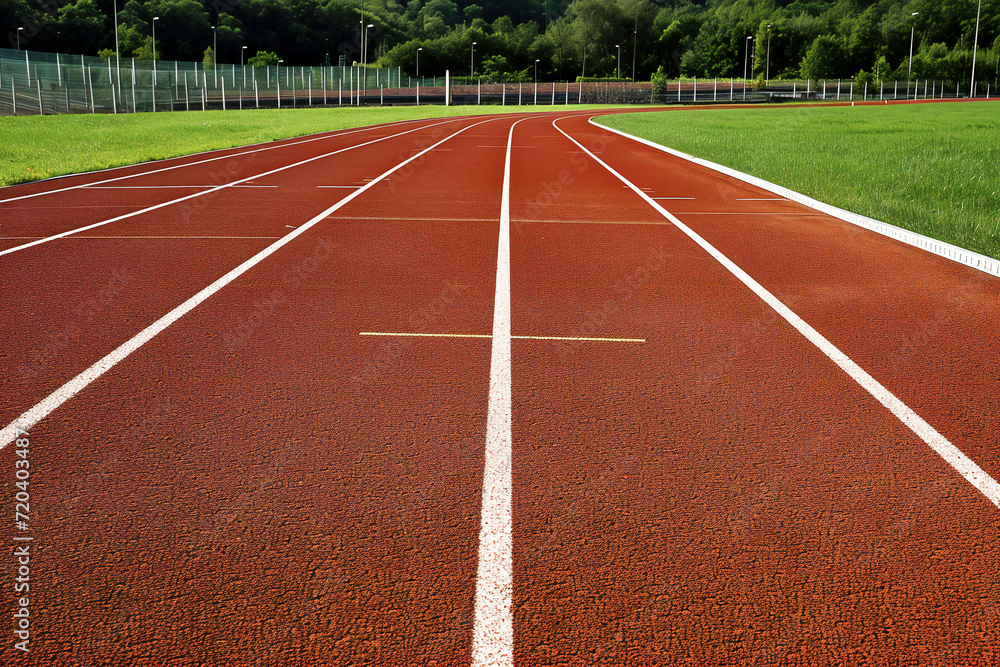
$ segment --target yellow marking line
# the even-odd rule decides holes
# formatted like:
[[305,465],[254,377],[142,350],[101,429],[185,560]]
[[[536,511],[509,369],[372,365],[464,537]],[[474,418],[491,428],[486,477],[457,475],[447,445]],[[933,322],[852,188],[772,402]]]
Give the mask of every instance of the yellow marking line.
[[[491,339],[493,335],[470,334],[436,333],[392,332],[359,332],[360,336],[407,337],[467,338]],[[545,336],[526,336],[512,335],[511,339],[534,340],[586,341],[600,342],[645,343],[647,339],[641,338],[617,338],[583,337]]]

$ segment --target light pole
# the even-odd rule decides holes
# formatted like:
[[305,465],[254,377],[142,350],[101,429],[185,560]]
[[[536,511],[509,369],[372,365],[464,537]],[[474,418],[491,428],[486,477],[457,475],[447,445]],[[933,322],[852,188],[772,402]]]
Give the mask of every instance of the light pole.
[[537,90],[538,68],[538,64],[541,60],[536,58],[535,63],[534,89],[534,104],[537,105]]
[[156,75],[157,71],[156,64],[155,34],[155,22],[161,17],[154,17],[152,20],[152,56],[154,68],[153,71],[153,81],[154,87],[156,84]]
[[[907,98],[908,96],[908,90],[912,71],[913,49],[914,37],[915,23],[915,19],[911,25],[911,39],[909,61],[908,69],[907,90]],[[917,16],[920,12],[913,12],[910,16]]]
[[473,41],[471,46],[470,65],[470,79],[474,77],[474,49],[478,42]]
[[243,76],[243,87],[246,88],[245,65],[245,52],[248,47],[244,45],[241,50],[241,69]]
[[582,69],[581,78],[585,78],[586,58],[586,43],[584,43],[583,46],[583,62]]
[[970,98],[975,98],[975,76],[976,56],[978,44],[978,33],[980,20],[982,0],[979,0],[979,6],[977,12],[976,30],[975,33],[973,58],[970,91]]
[[768,32],[767,46],[766,67],[766,85],[769,85],[769,54],[770,32],[771,24],[767,24]]
[[637,51],[637,35],[638,21],[639,5],[639,1],[637,0],[635,7],[634,41],[633,46],[633,62],[632,81],[635,82],[636,59]]
[[215,81],[215,87],[218,88],[218,71],[217,62],[218,58],[217,51],[217,30],[215,26],[211,26],[213,33],[214,40],[213,43],[213,57],[212,61]]
[[280,84],[280,65],[283,61],[283,59],[279,59],[276,65],[277,94],[277,105],[280,110],[281,107]]
[[416,75],[418,79],[420,78],[419,69],[419,57],[420,53],[423,49],[422,47],[417,49],[416,54]]
[[367,51],[369,39],[369,35],[370,29],[375,26],[372,24],[367,24],[365,27],[365,43],[364,62],[364,66],[367,71],[368,61],[368,56]]
[[119,93],[120,96],[121,86],[120,63],[120,55],[118,31],[117,12],[117,0],[115,0],[114,5],[115,37],[115,42],[116,46],[115,50],[116,58],[116,68]]
[[20,48],[20,34],[24,29],[23,27],[19,27],[17,30],[17,49],[19,52]]
[[616,67],[616,79],[620,77],[620,45],[616,45],[617,52]]
[[747,68],[749,61],[749,56],[751,45],[752,40],[752,36],[748,36],[746,44],[745,61],[744,73],[743,92],[743,99],[746,100],[746,90],[747,72]]

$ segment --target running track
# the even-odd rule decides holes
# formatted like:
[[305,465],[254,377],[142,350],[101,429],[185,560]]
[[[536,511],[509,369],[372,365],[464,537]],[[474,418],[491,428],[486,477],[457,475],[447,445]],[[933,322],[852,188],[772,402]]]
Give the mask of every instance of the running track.
[[14,626],[15,536],[30,536],[30,654],[21,654],[9,629],[0,648],[4,665],[884,665],[988,665],[1000,662],[1000,519],[993,479],[1000,475],[997,418],[1000,280],[820,214],[589,124],[590,112],[400,123],[226,151],[0,190],[0,262],[4,276],[0,467],[7,513],[13,513],[17,462],[13,425],[30,430],[30,528],[6,528],[4,627]]

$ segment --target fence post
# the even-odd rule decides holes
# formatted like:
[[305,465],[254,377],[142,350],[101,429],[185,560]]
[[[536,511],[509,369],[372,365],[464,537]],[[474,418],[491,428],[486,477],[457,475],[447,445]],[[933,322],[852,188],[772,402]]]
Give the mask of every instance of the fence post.
[[185,72],[184,82],[185,96],[185,110],[188,111],[190,110],[189,99],[188,74],[188,72]]
[[697,77],[694,77],[693,101],[693,102],[697,103]]
[[420,104],[420,83],[421,82],[417,81],[416,86],[416,105],[419,106]]
[[254,77],[253,82],[255,98],[255,108],[259,110],[260,106],[259,105],[259,91],[257,82]]
[[522,97],[522,84],[520,81],[518,84],[518,105],[520,106],[522,103],[521,99]]
[[716,77],[715,76],[714,86],[713,101],[717,101],[718,98],[717,95],[718,78]]
[[13,115],[16,116],[17,114],[16,99],[15,84],[13,76],[11,79],[11,91],[13,111]]
[[339,79],[339,87],[338,106],[342,106],[342,94],[343,92],[342,79],[343,78]]
[[730,85],[730,101],[734,101],[734,80],[735,79],[731,78]]
[[42,103],[42,97],[41,93],[40,80],[36,77],[37,92],[38,96],[39,110],[39,115],[44,115]]
[[578,104],[582,104],[582,87],[583,83],[582,80],[578,82]]
[[92,72],[90,67],[87,68],[88,85],[90,93],[91,107],[92,113],[96,113],[96,107],[93,93],[92,76]]
[[226,111],[226,93],[224,75],[221,78],[221,84],[222,102],[223,110]]

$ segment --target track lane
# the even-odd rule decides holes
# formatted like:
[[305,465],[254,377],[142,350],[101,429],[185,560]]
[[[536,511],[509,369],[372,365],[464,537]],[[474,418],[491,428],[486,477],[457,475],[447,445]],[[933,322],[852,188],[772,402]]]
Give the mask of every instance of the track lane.
[[[358,664],[469,663],[489,353],[489,341],[424,341],[397,349],[357,335],[361,328],[384,322],[413,327],[418,320],[453,331],[490,326],[503,155],[432,151],[404,181],[378,183],[338,213],[348,216],[378,210],[379,193],[400,215],[422,215],[420,194],[433,187],[441,198],[454,198],[453,214],[471,221],[431,227],[424,221],[326,219],[195,309],[31,430],[48,474],[37,483],[39,530],[48,543],[38,554],[40,618],[38,656],[115,656],[125,664]],[[235,345],[226,344],[276,288],[285,294]],[[480,126],[505,135],[505,121]],[[105,632],[96,633],[90,619],[101,617]],[[477,221],[492,210],[498,220]]]
[[[206,201],[217,194],[291,169],[295,169],[351,151],[403,137],[424,130],[423,125],[357,142],[350,142],[344,146],[296,157],[301,158],[290,162],[287,154],[264,170],[247,166],[259,157],[259,152],[245,156],[243,164],[238,160],[227,160],[224,170],[213,173],[211,178],[217,183],[208,189],[201,189],[189,194],[172,197],[139,210],[122,213],[112,218],[100,216],[99,220],[86,224],[87,220],[78,220],[72,207],[68,212],[72,224],[68,226],[62,217],[51,215],[46,219],[48,223],[55,223],[56,227],[53,231],[46,233],[47,227],[37,224],[28,226],[21,234],[29,233],[42,236],[39,240],[25,242],[0,251],[0,256],[12,254],[65,236],[82,233],[167,208],[179,210],[188,220],[206,206]],[[82,192],[85,199],[94,196],[84,188],[72,191],[73,199]],[[18,227],[10,224],[6,233],[9,237],[18,235]],[[450,120],[429,124],[431,128],[452,124]],[[159,193],[168,190],[156,189],[148,192]],[[105,191],[96,191],[98,198]],[[272,155],[267,155],[272,161],[276,158]],[[83,210],[88,211],[90,207],[85,206]]]
[[[996,555],[977,547],[997,538],[995,508],[877,402],[673,226],[584,224],[602,221],[586,203],[593,194],[593,184],[581,194],[569,186],[559,204],[574,211],[581,224],[524,223],[525,239],[513,242],[515,322],[562,320],[601,329],[649,328],[642,350],[514,346],[515,642],[518,664],[748,664],[795,659],[807,663],[853,660],[921,665],[936,659],[985,664],[998,649],[986,632],[998,620],[987,600],[998,592]],[[546,164],[520,164],[522,192],[556,175],[570,159],[568,140],[562,156],[550,149]],[[665,267],[652,272],[648,248],[663,245]],[[690,190],[679,167],[672,165],[670,185]],[[603,154],[626,163],[631,152],[607,149]],[[800,296],[777,291],[798,309]],[[611,193],[621,183],[609,177],[604,192]],[[648,165],[633,171],[646,178],[653,173]],[[602,139],[594,132],[580,141]]]
[[[704,215],[684,215],[685,209],[665,200],[667,210],[679,209],[676,215],[766,287],[796,296],[798,313],[995,478],[1000,478],[1000,453],[996,449],[996,396],[1000,391],[1000,364],[989,343],[1000,334],[1000,319],[996,315],[1000,297],[1000,279],[792,203],[778,203],[780,215],[730,215],[749,212],[718,201],[703,206]],[[702,193],[718,191],[733,179],[631,141],[628,156],[609,156],[611,165],[641,179],[651,173],[676,175],[670,186]],[[737,182],[735,191],[756,191],[763,199],[774,195]],[[590,134],[580,125],[581,137],[601,131],[589,124]],[[798,207],[800,215],[784,215]]]
[[[0,416],[5,424],[206,285],[298,227],[315,214],[358,191],[354,190],[302,188],[284,211],[273,212],[274,196],[270,190],[220,191],[199,201],[199,208],[171,207],[90,232],[114,232],[111,238],[69,237],[0,258],[0,264],[10,266],[10,279],[2,297],[10,316],[0,326],[10,343],[1,354],[7,368],[6,390],[0,400]],[[364,160],[347,159],[341,154],[272,175],[273,183],[308,182],[317,178],[363,183],[447,135],[439,136],[437,128],[366,147]]]

